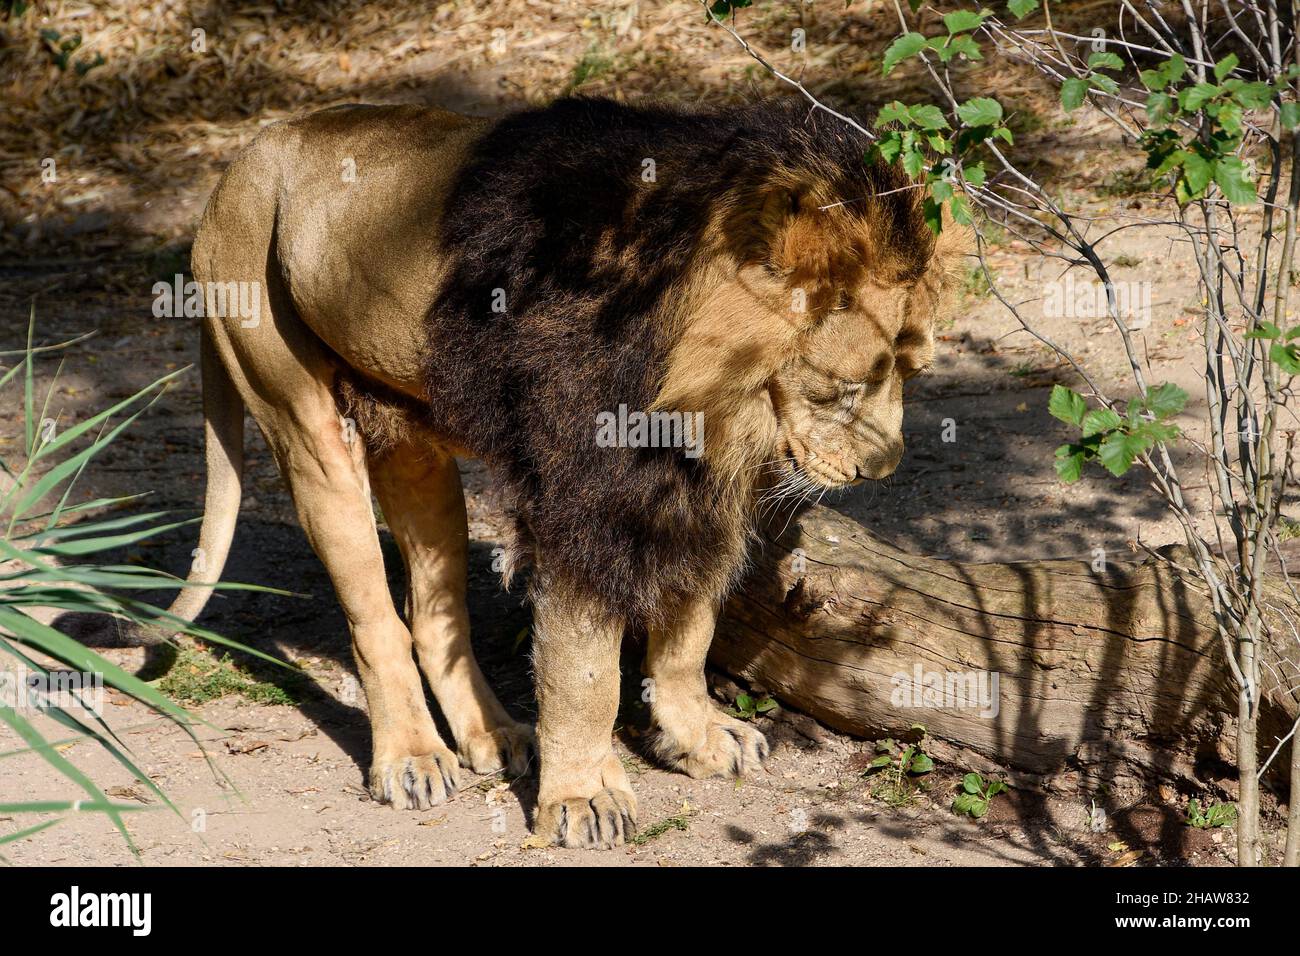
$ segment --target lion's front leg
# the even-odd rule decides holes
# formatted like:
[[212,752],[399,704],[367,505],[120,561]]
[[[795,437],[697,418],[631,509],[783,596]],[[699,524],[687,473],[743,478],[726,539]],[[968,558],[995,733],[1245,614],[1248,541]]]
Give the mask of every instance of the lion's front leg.
[[544,590],[535,601],[534,667],[539,708],[537,739],[540,762],[539,804],[535,830],[542,836],[571,848],[608,848],[620,845],[635,832],[636,803],[624,768],[612,749],[612,735],[619,702],[619,659],[623,621],[604,617],[580,599]]
[[749,725],[724,713],[708,697],[704,668],[716,621],[717,609],[712,601],[688,598],[670,626],[651,629],[646,669],[652,681],[652,712],[655,729],[654,748],[659,758],[694,778],[717,776],[732,777],[759,770],[770,751],[764,736]]

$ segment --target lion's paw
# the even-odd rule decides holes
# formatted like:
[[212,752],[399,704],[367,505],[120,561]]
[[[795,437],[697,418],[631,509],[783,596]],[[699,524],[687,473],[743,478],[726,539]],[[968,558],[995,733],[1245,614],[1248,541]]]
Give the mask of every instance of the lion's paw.
[[495,729],[468,736],[459,748],[460,763],[478,774],[494,773],[504,769],[510,777],[523,776],[527,771],[536,747],[534,732],[532,726],[521,723],[513,723],[500,726]]
[[390,804],[398,809],[428,809],[449,799],[455,794],[458,784],[459,765],[456,756],[448,749],[443,747],[427,754],[404,756],[388,759],[376,757],[369,776],[369,790],[375,800]]
[[714,711],[710,714],[703,730],[696,729],[689,736],[690,744],[682,739],[683,735],[677,735],[661,727],[654,745],[657,753],[676,769],[694,778],[721,777],[736,777],[760,771],[770,752],[770,748],[763,734],[744,722]]
[[540,807],[535,828],[537,833],[564,847],[582,849],[609,849],[623,844],[636,833],[636,800],[630,791],[606,787],[590,798],[573,798],[553,801]]

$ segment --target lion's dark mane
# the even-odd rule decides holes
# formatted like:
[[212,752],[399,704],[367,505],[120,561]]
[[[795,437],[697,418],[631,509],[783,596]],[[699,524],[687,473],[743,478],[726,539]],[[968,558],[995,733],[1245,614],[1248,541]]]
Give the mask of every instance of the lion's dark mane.
[[[677,594],[724,591],[744,565],[746,498],[715,479],[705,458],[689,459],[678,449],[600,448],[596,443],[597,413],[648,408],[658,392],[671,344],[663,335],[661,306],[680,289],[719,204],[761,183],[774,166],[807,167],[836,183],[847,199],[883,192],[904,182],[897,171],[864,161],[862,141],[833,118],[809,115],[806,104],[772,103],[708,113],[573,97],[501,119],[476,143],[448,198],[443,243],[451,267],[428,317],[427,391],[434,429],[488,461],[514,509],[521,542],[538,556],[543,574],[556,576],[635,622],[654,622]],[[916,203],[901,195],[877,200],[899,223],[898,235],[916,234]],[[655,182],[643,181],[645,159],[655,161]],[[495,290],[504,290],[505,312],[493,312]]]

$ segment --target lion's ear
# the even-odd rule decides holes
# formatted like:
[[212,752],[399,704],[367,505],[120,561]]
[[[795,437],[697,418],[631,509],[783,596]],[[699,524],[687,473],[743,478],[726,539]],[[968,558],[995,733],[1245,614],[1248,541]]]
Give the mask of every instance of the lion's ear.
[[807,192],[791,190],[784,193],[780,200],[784,207],[783,214],[769,233],[769,262],[771,267],[790,287],[802,289],[805,293],[810,311],[815,312],[833,307],[837,282],[846,277],[836,275],[843,243],[834,228],[831,216],[817,207]]
[[785,186],[777,186],[766,191],[760,207],[758,227],[761,234],[770,238],[776,236],[792,217],[797,216],[802,208],[802,192],[799,187]]

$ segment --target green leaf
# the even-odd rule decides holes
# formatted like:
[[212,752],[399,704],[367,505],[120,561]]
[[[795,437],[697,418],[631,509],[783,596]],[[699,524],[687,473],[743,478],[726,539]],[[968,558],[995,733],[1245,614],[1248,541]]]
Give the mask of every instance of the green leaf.
[[1098,447],[1098,457],[1101,463],[1112,475],[1119,477],[1127,473],[1136,457],[1147,449],[1148,443],[1142,436],[1115,430],[1107,436]]
[[926,104],[919,104],[910,107],[909,112],[910,117],[915,124],[924,130],[933,130],[949,128],[948,122],[940,108],[934,105]]
[[881,138],[873,147],[873,152],[877,158],[887,164],[892,164],[897,160],[902,150],[902,139],[900,134],[895,130],[881,137]]
[[1067,444],[1061,446],[1056,450],[1054,462],[1058,477],[1066,484],[1072,484],[1080,479],[1085,458],[1084,452],[1077,450],[1079,446]]
[[941,234],[942,228],[942,205],[932,197],[928,196],[923,200],[923,217],[927,225],[935,235]]
[[905,125],[910,125],[910,114],[907,106],[899,101],[893,101],[882,108],[876,116],[875,125],[881,126],[894,122],[899,122]]
[[1062,84],[1060,97],[1062,106],[1067,112],[1073,111],[1082,105],[1089,86],[1087,80],[1078,78],[1067,78]]
[[1145,88],[1151,91],[1159,91],[1164,89],[1167,84],[1167,80],[1162,70],[1144,70],[1139,72],[1139,77]]
[[954,192],[954,188],[950,182],[944,179],[935,179],[930,184],[930,188],[931,194],[937,202],[941,203],[945,202],[951,198]]
[[1283,102],[1280,106],[1280,117],[1283,128],[1289,130],[1293,130],[1300,126],[1300,104],[1289,102]]
[[1295,343],[1286,344],[1274,343],[1270,350],[1270,358],[1282,369],[1290,375],[1300,374],[1300,355],[1297,351],[1298,347]]
[[980,26],[989,15],[987,12],[977,12],[969,10],[958,10],[944,15],[943,21],[950,34],[972,30]]
[[1163,419],[1180,413],[1185,408],[1188,397],[1188,393],[1173,383],[1164,383],[1156,387],[1148,390],[1144,403],[1147,410],[1153,414],[1157,419]]
[[1038,0],[1009,0],[1008,5],[1008,10],[1018,19],[1020,19],[1039,7]]
[[1194,196],[1200,196],[1208,186],[1213,176],[1213,164],[1198,153],[1194,152],[1185,152],[1183,156],[1182,168],[1189,192]]
[[969,33],[958,36],[952,37],[941,52],[941,57],[946,63],[958,54],[970,60],[982,60],[982,54],[978,43]]
[[963,177],[968,183],[977,188],[983,186],[986,180],[986,171],[983,162],[978,162],[967,165],[963,167]]
[[1145,421],[1132,431],[1143,438],[1149,446],[1159,442],[1171,442],[1175,440],[1181,435],[1181,431],[1177,425],[1159,422]]
[[902,165],[907,174],[913,178],[918,177],[925,168],[926,160],[924,154],[914,148],[904,152],[902,159]]
[[1110,77],[1100,73],[1094,73],[1089,78],[1089,82],[1091,87],[1100,89],[1112,95],[1118,94],[1119,88],[1118,83]]
[[1240,157],[1228,156],[1217,161],[1214,170],[1214,179],[1227,199],[1233,204],[1245,204],[1254,202],[1257,197],[1255,185],[1249,178],[1248,172]]
[[952,810],[958,814],[967,815],[973,815],[976,807],[981,802],[981,798],[975,795],[968,793],[960,793],[954,799],[952,806]]
[[912,760],[909,767],[910,772],[917,774],[923,774],[933,771],[935,764],[931,757],[923,753],[918,753]]
[[1274,324],[1267,322],[1261,322],[1254,328],[1246,332],[1243,336],[1247,339],[1277,339],[1282,337],[1282,331]]
[[1001,122],[1003,115],[1003,109],[997,100],[985,97],[978,97],[970,100],[958,106],[957,113],[960,119],[967,125],[973,127],[995,125]]
[[1148,166],[1151,166],[1152,161],[1159,160],[1153,168],[1153,176],[1159,177],[1174,169],[1180,168],[1191,154],[1182,149],[1174,149],[1166,151],[1162,147],[1150,153]]
[[971,772],[963,776],[962,787],[967,794],[976,795],[982,791],[983,780],[979,773]]
[[1068,424],[1081,425],[1087,408],[1086,402],[1082,396],[1067,387],[1058,384],[1053,386],[1049,399],[1048,411],[1052,416]]
[[1124,68],[1124,61],[1116,54],[1111,52],[1099,51],[1090,55],[1087,62],[1090,69],[1113,69],[1118,70]]
[[1162,92],[1149,94],[1146,104],[1146,111],[1149,121],[1155,124],[1163,123],[1169,118],[1174,101],[1170,95]]
[[1273,99],[1273,88],[1266,82],[1250,82],[1243,84],[1233,92],[1233,99],[1243,107],[1247,109],[1259,110],[1267,108]]
[[[1229,139],[1240,136],[1242,131],[1243,108],[1235,102],[1229,102],[1220,104],[1212,104],[1206,109],[1207,114],[1215,117]],[[1232,148],[1232,143],[1224,142],[1224,150]],[[1220,134],[1213,134],[1216,138]]]
[[989,807],[989,802],[983,798],[975,801],[970,810],[970,815],[976,819],[981,819],[987,814]]
[[959,192],[954,194],[949,203],[949,211],[954,221],[961,225],[970,226],[973,221],[969,204],[965,194]]
[[1168,83],[1175,84],[1179,82],[1186,73],[1187,68],[1185,58],[1180,54],[1174,54],[1161,69],[1165,76]]
[[882,75],[888,75],[899,62],[916,54],[926,47],[926,38],[918,33],[910,32],[897,38],[887,49],[882,62]]
[[1235,69],[1239,62],[1239,60],[1235,53],[1230,53],[1215,64],[1214,70],[1214,74],[1217,80],[1222,81],[1226,77]]
[[1109,408],[1090,410],[1085,416],[1082,422],[1082,436],[1087,437],[1105,433],[1121,426],[1122,420],[1118,414]]
[[890,756],[886,754],[877,757],[873,759],[867,768],[868,770],[879,769],[889,766],[892,761]]
[[1178,93],[1178,101],[1181,108],[1186,111],[1194,112],[1200,109],[1220,91],[1216,85],[1205,83],[1199,83],[1193,86],[1185,88]]
[[985,796],[990,799],[998,794],[1007,790],[1007,784],[998,780],[996,780],[989,783]]

